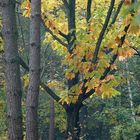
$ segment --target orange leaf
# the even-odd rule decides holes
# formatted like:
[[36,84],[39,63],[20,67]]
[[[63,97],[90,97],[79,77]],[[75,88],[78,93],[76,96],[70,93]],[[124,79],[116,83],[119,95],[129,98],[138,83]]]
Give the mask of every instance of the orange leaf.
[[25,8],[26,12],[25,16],[26,14],[26,17],[30,17],[31,7],[30,1],[28,0],[27,0],[26,7]]
[[124,3],[126,5],[127,5],[131,4],[131,0],[125,0]]
[[66,78],[71,80],[72,79],[75,77],[75,74],[71,72],[66,72],[65,75]]
[[100,91],[100,87],[96,87],[98,88],[95,88],[95,91],[98,96],[101,96],[102,94],[101,89]]

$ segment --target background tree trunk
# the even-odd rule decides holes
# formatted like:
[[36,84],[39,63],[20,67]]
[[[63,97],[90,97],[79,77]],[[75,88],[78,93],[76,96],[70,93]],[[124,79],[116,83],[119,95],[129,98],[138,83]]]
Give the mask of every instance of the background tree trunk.
[[7,113],[8,133],[8,139],[11,140],[21,140],[23,139],[22,126],[22,119],[21,102],[22,92],[21,88],[20,69],[18,61],[19,60],[17,42],[17,37],[18,37],[16,21],[15,9],[15,5],[16,1],[14,0],[2,0],[0,3],[0,4],[2,7],[3,28],[3,36],[5,47],[5,61],[6,65],[5,68],[6,82],[7,102]]
[[[55,111],[54,104],[54,100],[51,96],[50,98],[50,119],[49,134],[49,140],[54,140],[55,138]],[[55,72],[55,63],[53,61],[53,56],[51,56],[51,62],[50,67],[51,71],[50,75],[51,77],[49,78],[53,81],[55,77],[54,78]]]
[[41,8],[41,1],[39,0],[32,0],[31,3],[31,14],[30,33],[30,51],[29,70],[29,85],[26,102],[26,110],[27,108],[26,117],[26,139],[29,140],[38,140],[38,116],[37,114],[39,89],[40,81],[40,22],[41,16],[40,18]]
[[50,121],[49,134],[49,140],[54,140],[55,138],[55,117],[54,119],[55,115],[54,106],[54,102],[53,98],[50,97]]
[[133,117],[131,117],[134,123],[136,122],[135,115],[134,107],[132,94],[130,81],[129,78],[129,73],[130,75],[129,71],[128,62],[127,61],[125,62],[127,73],[127,84],[128,94],[130,105],[132,116]]
[[87,106],[83,106],[81,109],[80,114],[80,127],[81,131],[80,136],[82,139],[83,140],[87,140],[88,139],[87,136],[87,129],[86,120],[88,116],[88,113]]

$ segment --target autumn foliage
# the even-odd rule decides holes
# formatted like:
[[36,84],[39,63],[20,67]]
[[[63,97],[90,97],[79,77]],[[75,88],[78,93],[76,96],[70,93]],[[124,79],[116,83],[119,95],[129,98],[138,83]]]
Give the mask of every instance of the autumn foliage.
[[[99,38],[105,23],[105,19],[108,13],[108,9],[111,8],[110,1],[108,0],[102,0],[102,2],[96,1],[98,0],[93,1],[90,7],[90,18],[91,19],[87,20],[87,11],[86,0],[81,1],[79,0],[76,1],[76,17],[75,21],[76,25],[76,39],[71,49],[69,48],[68,43],[68,37],[70,33],[68,30],[68,17],[67,13],[68,9],[67,4],[60,0],[54,0],[50,1],[42,0],[42,22],[46,29],[46,36],[43,42],[46,43],[51,42],[52,48],[58,52],[63,58],[62,64],[66,66],[65,75],[66,80],[73,80],[78,73],[79,77],[79,82],[72,86],[67,93],[66,98],[61,99],[61,103],[66,101],[68,103],[77,101],[80,94],[87,94],[93,89],[93,95],[102,96],[103,98],[107,97],[111,97],[120,93],[115,89],[120,83],[122,78],[115,75],[113,71],[117,71],[117,67],[115,63],[117,60],[124,61],[129,58],[133,56],[136,52],[132,46],[137,46],[137,41],[140,31],[139,25],[137,23],[137,17],[139,14],[137,7],[134,9],[134,5],[131,0],[127,0],[123,1],[117,0],[114,2],[112,11],[115,13],[111,14],[108,23],[107,27],[105,29],[103,37]],[[30,15],[30,3],[28,0],[23,2],[22,7],[24,10],[24,16],[29,17]],[[101,38],[101,42],[97,53],[97,57],[93,55],[97,47],[98,42]],[[122,7],[122,11],[116,11],[121,7]],[[86,89],[85,93],[83,93],[83,89]],[[71,92],[72,96],[68,94]]]

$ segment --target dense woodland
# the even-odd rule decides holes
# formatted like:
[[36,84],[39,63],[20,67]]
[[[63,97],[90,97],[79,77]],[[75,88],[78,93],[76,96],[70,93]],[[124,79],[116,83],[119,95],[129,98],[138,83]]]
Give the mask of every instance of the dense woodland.
[[93,140],[140,140],[140,0],[0,0],[0,140]]

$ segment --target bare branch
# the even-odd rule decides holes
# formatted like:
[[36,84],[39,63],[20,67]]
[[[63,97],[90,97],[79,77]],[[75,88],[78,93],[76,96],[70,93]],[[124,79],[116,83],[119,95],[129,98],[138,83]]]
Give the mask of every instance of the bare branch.
[[116,0],[111,0],[110,6],[105,20],[104,24],[99,36],[96,46],[93,57],[93,63],[96,63],[98,55],[98,54],[100,47],[101,44],[106,30],[111,16],[115,1]]

